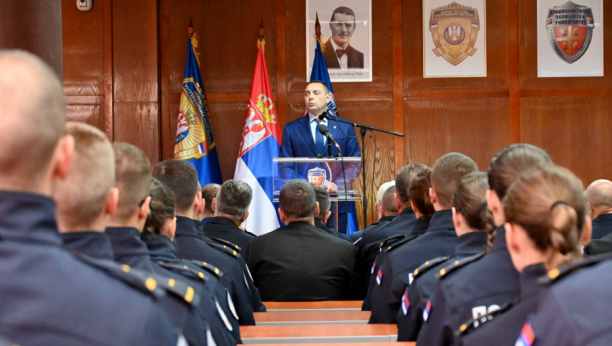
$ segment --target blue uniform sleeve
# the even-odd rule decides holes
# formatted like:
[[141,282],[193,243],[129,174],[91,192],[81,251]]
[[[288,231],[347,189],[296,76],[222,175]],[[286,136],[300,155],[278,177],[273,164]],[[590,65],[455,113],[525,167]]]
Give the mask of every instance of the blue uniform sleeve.
[[396,311],[389,304],[388,296],[391,292],[392,284],[394,276],[393,269],[390,258],[387,259],[378,272],[374,272],[375,281],[380,272],[382,278],[379,285],[376,280],[371,300],[372,304],[371,308],[372,314],[368,323],[385,323],[383,324],[395,323]]
[[535,336],[535,340],[533,346],[573,346],[584,345],[576,339],[576,334],[573,326],[568,321],[566,317],[566,313],[559,301],[559,299],[555,294],[554,290],[550,289],[541,296],[537,311],[532,321],[531,327]]
[[449,308],[444,293],[441,289],[441,285],[439,284],[430,303],[431,308],[427,320],[423,317],[424,323],[417,339],[417,346],[435,346],[452,345],[454,338],[454,331],[447,321],[449,313]]
[[416,341],[423,323],[423,307],[426,302],[422,302],[420,287],[416,279],[410,286],[406,288],[408,291],[408,296],[409,308],[406,315],[404,315],[402,308],[399,309],[397,322],[398,330],[398,341]]

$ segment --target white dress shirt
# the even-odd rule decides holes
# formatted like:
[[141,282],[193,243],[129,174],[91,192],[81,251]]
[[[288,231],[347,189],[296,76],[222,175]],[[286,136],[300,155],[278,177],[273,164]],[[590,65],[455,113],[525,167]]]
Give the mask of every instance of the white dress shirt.
[[[327,125],[327,119],[323,119],[322,121],[318,122],[316,121],[317,117],[311,113],[309,111],[310,127],[312,136],[315,143],[316,145],[316,134],[318,131],[318,127],[319,123],[321,123]],[[324,143],[326,143],[326,138],[327,137],[323,136],[324,140]]]

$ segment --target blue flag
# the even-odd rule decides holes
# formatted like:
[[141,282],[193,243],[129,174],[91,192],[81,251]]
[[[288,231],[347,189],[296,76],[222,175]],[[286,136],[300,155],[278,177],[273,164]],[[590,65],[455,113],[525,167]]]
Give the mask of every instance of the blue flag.
[[[326,64],[319,41],[317,41],[315,55],[310,78],[310,81],[320,81],[324,82],[332,95],[331,99],[327,105],[328,114],[332,117],[338,117],[338,111],[336,105],[335,98],[333,94],[333,90]],[[356,208],[354,202],[349,202],[350,208],[348,213],[347,228],[347,234],[350,234],[359,230],[359,224],[358,224]]]
[[194,49],[197,45],[197,37],[194,32],[193,37],[189,37],[186,64],[183,82],[183,88],[180,101],[177,129],[174,150],[174,157],[192,163],[198,172],[199,183],[203,186],[210,183],[222,183],[217,153],[207,108],[207,103],[201,80],[198,58]]

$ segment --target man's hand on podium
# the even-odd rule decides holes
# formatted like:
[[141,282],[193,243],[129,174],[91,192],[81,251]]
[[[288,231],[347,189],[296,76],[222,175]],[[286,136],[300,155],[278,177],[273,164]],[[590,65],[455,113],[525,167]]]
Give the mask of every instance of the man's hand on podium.
[[330,193],[336,193],[337,191],[337,185],[335,183],[331,182],[330,183],[328,191]]

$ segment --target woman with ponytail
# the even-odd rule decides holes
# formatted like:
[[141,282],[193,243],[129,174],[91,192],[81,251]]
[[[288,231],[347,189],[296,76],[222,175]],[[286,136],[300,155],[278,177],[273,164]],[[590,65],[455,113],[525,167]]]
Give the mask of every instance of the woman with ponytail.
[[412,283],[406,288],[402,301],[402,307],[397,315],[398,341],[415,341],[423,323],[423,310],[434,292],[437,284],[440,271],[458,260],[486,252],[488,234],[494,227],[492,216],[486,205],[486,192],[489,188],[486,173],[476,172],[464,176],[454,193],[451,201],[452,205],[453,221],[458,239],[454,252],[451,256],[442,257],[428,261],[411,274],[413,279]]
[[471,319],[475,320],[474,325],[479,325],[479,318],[490,312],[497,310],[505,303],[511,301],[519,296],[519,275],[514,266],[507,248],[504,225],[505,217],[502,201],[510,184],[525,170],[543,163],[550,163],[551,159],[544,150],[529,144],[512,144],[499,152],[492,160],[488,173],[489,189],[486,193],[487,207],[491,211],[497,229],[489,235],[493,240],[492,250],[486,256],[466,258],[446,270],[440,279],[433,297],[429,303],[429,313],[417,340],[417,346],[437,346],[453,344],[455,332],[467,321]]
[[589,242],[591,235],[591,221],[588,215],[581,181],[567,169],[549,164],[532,168],[524,172],[510,186],[503,200],[504,213],[506,218],[505,235],[510,255],[515,268],[520,273],[520,298],[508,303],[498,310],[480,319],[480,325],[472,333],[469,325],[463,332],[463,345],[515,345],[521,335],[521,331],[530,314],[534,313],[538,306],[539,293],[545,288],[536,281],[550,271],[581,258],[581,247]]

